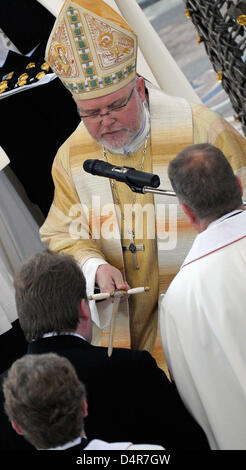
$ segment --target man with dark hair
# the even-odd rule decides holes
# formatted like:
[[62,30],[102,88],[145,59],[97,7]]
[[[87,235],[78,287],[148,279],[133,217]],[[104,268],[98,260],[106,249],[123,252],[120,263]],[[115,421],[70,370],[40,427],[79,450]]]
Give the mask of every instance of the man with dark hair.
[[199,233],[179,272],[171,284],[162,302],[160,315],[162,340],[166,359],[172,376],[184,403],[206,432],[211,448],[216,449],[245,449],[246,423],[245,419],[246,409],[245,379],[246,369],[245,362],[246,352],[245,339],[246,321],[244,304],[246,277],[246,214],[242,199],[242,187],[239,178],[235,176],[228,162],[221,151],[211,145],[202,144],[191,146],[179,153],[169,165],[168,174],[181,205],[191,224]]
[[[86,283],[83,275],[75,262],[73,257],[67,255],[55,256],[51,251],[47,250],[33,256],[23,263],[19,271],[15,273],[14,281],[16,305],[20,316],[20,324],[25,336],[26,340],[30,342],[40,339],[45,334],[52,332],[58,334],[66,332],[74,332],[78,329],[80,320],[79,313],[80,309],[85,310],[88,318],[90,315],[86,294]],[[82,333],[86,340],[90,342],[92,334],[90,321],[88,321],[88,328]]]
[[[54,352],[69,359],[74,366],[80,380],[84,382],[87,390],[89,414],[85,421],[85,429],[88,439],[100,438],[109,441],[130,441],[136,443],[146,442],[161,445],[167,449],[207,449],[207,441],[202,430],[187,411],[173,386],[148,352],[117,348],[113,349],[112,357],[108,357],[107,348],[90,345],[92,333],[92,321],[86,294],[85,280],[82,272],[76,261],[71,255],[59,254],[49,251],[45,251],[32,257],[24,263],[15,277],[16,303],[21,327],[29,343],[28,354],[40,354]],[[11,433],[11,426],[0,416],[2,432],[0,436],[0,449],[23,447],[24,440],[17,442]]]
[[12,366],[3,384],[3,389],[5,401],[5,410],[11,422],[12,427],[17,433],[23,435],[37,450],[71,450],[75,451],[88,450],[124,450],[143,449],[152,450],[156,449],[164,450],[162,446],[151,445],[147,444],[133,445],[129,442],[108,443],[97,439],[90,442],[86,437],[84,427],[84,418],[88,415],[85,385],[79,380],[75,370],[70,361],[53,353],[38,355],[26,355],[16,361]]

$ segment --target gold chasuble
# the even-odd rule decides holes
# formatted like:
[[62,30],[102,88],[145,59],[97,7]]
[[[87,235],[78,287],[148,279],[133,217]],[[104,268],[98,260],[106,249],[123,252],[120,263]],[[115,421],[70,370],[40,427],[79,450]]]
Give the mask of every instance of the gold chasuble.
[[[150,194],[145,195],[132,192],[128,186],[117,181],[113,183],[113,194],[115,205],[120,201],[121,215],[121,236],[123,251],[125,271],[125,277],[128,283],[131,287],[144,286],[150,286],[150,292],[146,295],[133,295],[129,297],[129,310],[130,314],[129,318],[131,341],[131,346],[136,349],[145,349],[152,350],[156,336],[158,314],[157,303],[159,287],[158,259],[155,235],[155,229],[152,234],[148,233],[149,229],[155,227],[154,202],[154,197]],[[150,147],[150,139],[147,140],[146,153],[143,161],[143,156],[144,144],[136,153],[131,153],[129,157],[122,155],[114,155],[107,152],[107,161],[112,164],[115,164],[117,158],[117,165],[122,166],[131,166],[142,171],[152,172],[152,159]],[[129,250],[123,248],[129,246],[132,240],[131,235],[132,229],[135,236],[135,245],[141,249],[137,250],[135,256],[136,261],[134,263],[134,254]],[[139,269],[134,266],[136,262]],[[152,235],[152,239],[148,236]],[[133,316],[130,312],[134,312]]]
[[[112,191],[110,179],[86,174],[83,169],[83,162],[88,159],[103,159],[103,149],[88,133],[82,122],[76,130],[60,148],[54,161],[52,172],[55,186],[54,200],[47,218],[40,231],[42,240],[54,251],[63,251],[73,254],[81,267],[90,258],[102,258],[120,270],[131,287],[148,285],[152,288],[148,294],[130,296],[129,307],[131,338],[131,347],[151,350],[154,343],[157,323],[157,314],[158,292],[164,292],[179,269],[194,240],[196,234],[189,224],[179,206],[176,198],[169,196],[135,194],[123,183],[116,182]],[[167,96],[161,90],[148,87],[151,123],[151,134],[148,141],[142,170],[160,175],[161,189],[172,189],[167,174],[168,163],[185,147],[194,143],[208,142],[220,148],[228,159],[233,169],[241,178],[245,187],[246,151],[246,141],[236,130],[216,114],[201,105],[189,104],[185,99]],[[107,162],[121,166],[126,165],[140,170],[143,147],[129,156],[113,155],[106,151]],[[129,211],[135,208],[135,224],[132,228],[136,233],[135,244],[139,246],[144,245],[144,250],[138,250],[134,256],[128,249],[123,252],[122,246],[129,247],[131,240],[127,235],[129,218],[126,214],[126,205]],[[142,214],[144,220],[142,233],[140,225]],[[139,269],[134,269],[134,262],[138,263]],[[118,205],[121,209],[121,214],[118,213]]]

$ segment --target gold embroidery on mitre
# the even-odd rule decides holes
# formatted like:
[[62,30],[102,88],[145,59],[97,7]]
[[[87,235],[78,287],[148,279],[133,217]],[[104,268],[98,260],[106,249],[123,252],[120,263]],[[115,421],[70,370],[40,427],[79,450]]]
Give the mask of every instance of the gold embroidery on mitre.
[[[123,18],[102,1],[94,2],[90,0],[78,0],[73,2],[68,0],[64,5],[57,19],[47,45],[45,58],[53,70],[58,76],[69,91],[79,99],[95,98],[116,91],[131,81],[136,75],[137,38],[135,34],[127,24]],[[84,8],[83,5],[89,9]]]
[[111,68],[115,65],[119,64],[123,64],[129,60],[133,59],[135,50],[134,47],[134,40],[122,32],[100,20],[88,15],[84,15],[92,38],[93,39],[95,51],[101,68],[106,69]]
[[65,78],[74,78],[79,76],[79,72],[75,61],[74,56],[68,35],[64,19],[61,19],[60,23],[57,25],[57,29],[54,31],[48,52],[47,60],[53,70],[59,77]]

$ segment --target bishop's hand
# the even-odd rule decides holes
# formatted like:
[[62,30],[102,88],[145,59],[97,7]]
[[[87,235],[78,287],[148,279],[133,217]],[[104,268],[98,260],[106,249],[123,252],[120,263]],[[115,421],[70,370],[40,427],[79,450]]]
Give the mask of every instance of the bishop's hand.
[[100,292],[108,292],[110,293],[116,290],[129,290],[130,288],[129,284],[124,280],[121,273],[118,269],[113,266],[109,264],[103,264],[98,267],[96,273],[96,277],[95,279],[96,283],[100,289]]

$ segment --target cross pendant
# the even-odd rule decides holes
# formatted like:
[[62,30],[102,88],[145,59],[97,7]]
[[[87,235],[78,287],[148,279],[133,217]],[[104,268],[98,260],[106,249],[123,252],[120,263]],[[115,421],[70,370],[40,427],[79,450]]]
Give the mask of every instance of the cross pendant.
[[134,240],[134,233],[130,233],[129,235],[131,236],[129,246],[122,246],[123,251],[129,251],[132,253],[133,265],[134,269],[138,270],[139,268],[137,261],[136,251],[144,251],[144,245],[135,245]]

